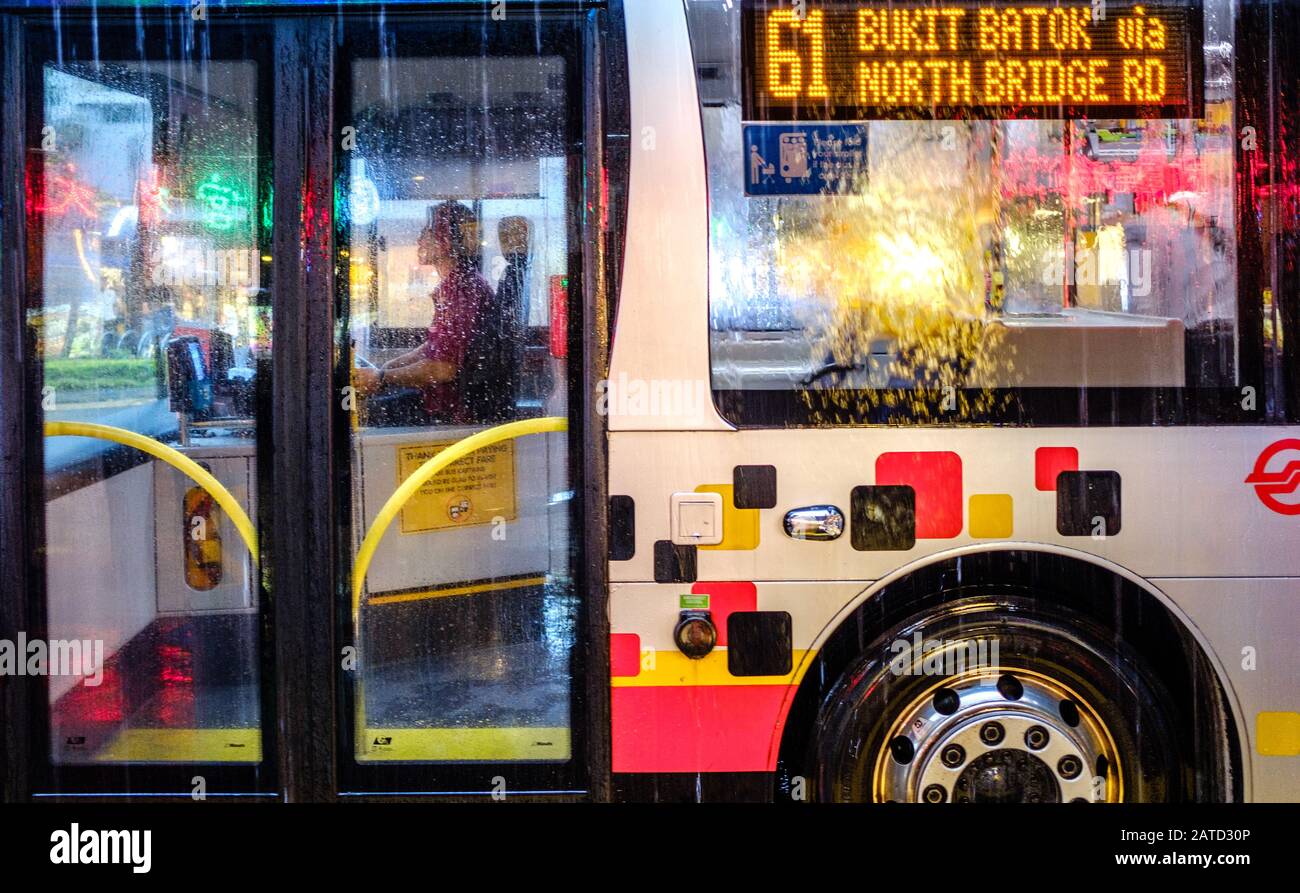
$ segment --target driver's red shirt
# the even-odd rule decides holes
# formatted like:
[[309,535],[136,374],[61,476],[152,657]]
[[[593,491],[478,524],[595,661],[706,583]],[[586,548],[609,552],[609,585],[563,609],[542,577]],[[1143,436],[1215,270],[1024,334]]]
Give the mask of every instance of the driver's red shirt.
[[[470,264],[461,264],[448,274],[431,295],[434,306],[434,315],[427,332],[424,352],[429,359],[454,365],[459,375],[464,366],[475,325],[493,299],[491,288]],[[426,408],[439,421],[458,423],[468,421],[466,409],[460,397],[460,388],[457,379],[431,384],[425,391]]]

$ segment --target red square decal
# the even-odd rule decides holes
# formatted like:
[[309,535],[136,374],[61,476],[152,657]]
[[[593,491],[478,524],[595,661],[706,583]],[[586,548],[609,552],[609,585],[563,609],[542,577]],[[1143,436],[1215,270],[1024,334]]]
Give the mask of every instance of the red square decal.
[[1039,447],[1035,454],[1035,478],[1037,490],[1055,492],[1057,479],[1061,472],[1079,470],[1079,457],[1077,448],[1067,447]]
[[954,452],[894,452],[881,454],[876,461],[875,476],[877,485],[910,485],[915,493],[916,538],[943,539],[959,536],[963,526],[963,491],[961,458]]
[[640,650],[640,638],[638,634],[622,633],[610,635],[610,646],[611,676],[617,676],[626,677],[639,675],[641,663]]
[[711,597],[709,607],[717,633],[717,646],[727,646],[727,618],[734,612],[752,612],[757,610],[757,593],[755,584],[751,582],[697,582],[691,589],[692,594],[707,594]]

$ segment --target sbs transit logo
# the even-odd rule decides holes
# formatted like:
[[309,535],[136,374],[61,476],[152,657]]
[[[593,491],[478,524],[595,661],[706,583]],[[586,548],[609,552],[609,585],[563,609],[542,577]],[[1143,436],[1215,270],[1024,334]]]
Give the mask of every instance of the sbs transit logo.
[[1265,448],[1256,461],[1252,472],[1244,482],[1253,485],[1261,502],[1272,511],[1285,515],[1300,515],[1300,438],[1278,440]]

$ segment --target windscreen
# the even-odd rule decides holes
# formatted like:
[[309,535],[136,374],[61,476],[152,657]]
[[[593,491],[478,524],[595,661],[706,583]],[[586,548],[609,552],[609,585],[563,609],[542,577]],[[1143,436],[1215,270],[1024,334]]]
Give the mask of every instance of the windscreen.
[[739,425],[896,422],[1171,423],[1228,416],[1276,353],[1267,324],[1274,312],[1267,288],[1248,295],[1265,317],[1265,343],[1242,326],[1242,237],[1236,179],[1244,136],[1235,128],[1238,91],[1232,0],[1146,3],[908,2],[901,3],[686,0],[700,91],[710,186],[710,315],[713,388],[723,414]]

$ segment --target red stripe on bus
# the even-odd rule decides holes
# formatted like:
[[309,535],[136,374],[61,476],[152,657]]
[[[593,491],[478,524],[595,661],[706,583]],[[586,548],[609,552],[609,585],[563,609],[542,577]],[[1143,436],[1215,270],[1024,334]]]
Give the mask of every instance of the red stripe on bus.
[[777,757],[774,734],[784,722],[789,685],[757,686],[664,686],[618,687],[611,689],[612,771],[632,773],[774,771]]

